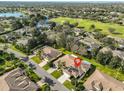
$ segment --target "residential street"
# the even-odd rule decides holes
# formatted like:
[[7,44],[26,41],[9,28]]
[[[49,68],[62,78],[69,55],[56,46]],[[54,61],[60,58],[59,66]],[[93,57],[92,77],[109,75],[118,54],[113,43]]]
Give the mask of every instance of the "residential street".
[[[57,80],[46,71],[43,69],[37,64],[32,60],[30,60],[26,63],[28,64],[31,63],[35,65],[36,67],[37,68],[33,71],[36,73],[40,76],[42,77],[42,78],[41,82],[45,82],[49,83],[50,86],[51,84],[51,88],[52,90],[63,91],[70,91],[68,89]],[[21,58],[19,57],[24,57],[26,56],[21,53],[16,51],[9,48],[8,47],[7,52],[11,53],[10,52],[15,54],[15,56]]]

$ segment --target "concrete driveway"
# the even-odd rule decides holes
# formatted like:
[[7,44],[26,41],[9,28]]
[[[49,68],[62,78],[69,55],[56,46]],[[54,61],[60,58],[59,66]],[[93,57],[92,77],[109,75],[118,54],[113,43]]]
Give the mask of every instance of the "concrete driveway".
[[62,84],[67,80],[68,80],[70,76],[66,73],[64,71],[64,73],[59,79],[58,77],[58,81]]

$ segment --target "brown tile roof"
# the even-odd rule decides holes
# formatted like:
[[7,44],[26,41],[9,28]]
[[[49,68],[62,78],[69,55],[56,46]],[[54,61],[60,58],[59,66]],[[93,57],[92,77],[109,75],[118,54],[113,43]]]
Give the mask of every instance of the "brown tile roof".
[[[90,67],[90,63],[87,62],[82,60],[82,63],[80,67],[75,67],[74,63],[74,59],[77,57],[73,55],[68,55],[70,54],[66,55],[60,58],[56,61],[53,63],[57,66],[59,63],[60,62],[64,62],[66,67],[68,67],[68,69],[65,69],[63,70],[69,74],[71,74],[75,76],[80,76],[87,71]],[[71,72],[70,73],[70,71],[71,71]]]
[[85,88],[88,90],[97,90],[95,89],[105,91],[109,90],[116,91],[124,91],[124,84],[121,82],[115,79],[114,78],[103,73],[98,70],[95,70],[95,71],[87,80],[84,84]]
[[56,49],[53,48],[48,46],[44,46],[42,49],[44,53],[42,56],[46,57],[50,60],[57,57],[58,56],[62,54],[61,52]]
[[18,68],[16,69],[15,69],[7,73],[0,77],[0,83],[4,84],[1,86],[0,85],[0,90],[9,91],[7,90],[16,91],[34,91],[38,89],[38,86],[33,82],[25,75],[24,74],[22,69]]

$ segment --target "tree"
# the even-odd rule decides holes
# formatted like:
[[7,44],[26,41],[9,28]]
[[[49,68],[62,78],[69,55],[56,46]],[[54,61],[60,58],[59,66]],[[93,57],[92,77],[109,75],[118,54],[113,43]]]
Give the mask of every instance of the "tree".
[[121,62],[120,70],[123,74],[124,72],[124,61]]
[[70,77],[71,81],[71,82],[75,87],[75,89],[78,83],[77,77],[76,79],[74,76],[72,76]]
[[43,50],[42,49],[37,52],[37,56],[41,59],[42,59],[41,56],[43,54]]
[[85,86],[84,88],[83,83],[79,82],[76,87],[76,91],[81,91],[85,89]]
[[49,85],[49,84],[45,83],[47,84],[44,84],[42,87],[42,91],[50,91],[51,89]]
[[91,31],[93,29],[95,29],[95,25],[93,23],[90,27]]
[[32,27],[31,30],[32,36],[35,37],[39,36],[41,34],[40,31],[39,31],[34,27]]
[[4,60],[1,56],[0,58],[0,63],[1,65],[4,61]]
[[10,57],[12,61],[13,60],[15,59],[15,54],[14,53],[10,53]]
[[36,46],[37,44],[37,43],[36,39],[32,39],[34,38],[28,40],[28,44],[27,45],[29,50],[30,50]]
[[118,68],[122,65],[121,64],[122,59],[120,57],[116,56],[112,58],[109,64],[110,67],[113,68]]
[[30,27],[35,27],[37,23],[37,21],[38,21],[36,17],[32,17],[29,24]]
[[96,59],[97,61],[98,62],[103,65],[108,65],[112,57],[112,52],[110,51],[108,51],[104,53],[103,52],[99,52],[97,55]]
[[54,66],[53,62],[48,62],[48,64],[51,68],[52,67]]

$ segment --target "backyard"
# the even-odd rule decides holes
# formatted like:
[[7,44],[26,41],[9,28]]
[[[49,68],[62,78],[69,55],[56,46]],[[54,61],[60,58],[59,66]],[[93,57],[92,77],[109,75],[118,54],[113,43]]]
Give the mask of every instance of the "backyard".
[[[76,55],[80,57],[82,59],[87,61],[91,63],[95,66],[96,66],[97,69],[113,77],[117,79],[117,80],[124,81],[124,74],[118,71],[118,69],[112,69],[106,66],[104,66],[98,63],[93,59],[89,59],[85,57],[81,56],[77,54],[74,55]],[[73,54],[75,53],[67,51],[62,48],[63,49],[58,49],[60,50],[65,54]]]

